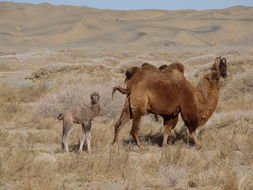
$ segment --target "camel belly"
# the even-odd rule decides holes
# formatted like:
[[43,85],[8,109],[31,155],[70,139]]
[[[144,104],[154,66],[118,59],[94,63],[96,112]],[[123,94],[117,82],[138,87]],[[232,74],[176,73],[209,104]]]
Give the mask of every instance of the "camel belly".
[[168,115],[174,113],[175,111],[179,109],[179,103],[178,105],[177,100],[169,95],[169,96],[165,94],[165,95],[153,94],[149,96],[149,110],[146,111],[151,112],[155,114],[164,115]]
[[168,83],[161,83],[157,81],[153,81],[147,82],[144,81],[139,83],[135,86],[132,89],[130,97],[130,103],[132,110],[132,111],[140,113],[150,112],[155,114],[164,115],[172,114],[179,107],[178,88],[173,84],[168,85]]

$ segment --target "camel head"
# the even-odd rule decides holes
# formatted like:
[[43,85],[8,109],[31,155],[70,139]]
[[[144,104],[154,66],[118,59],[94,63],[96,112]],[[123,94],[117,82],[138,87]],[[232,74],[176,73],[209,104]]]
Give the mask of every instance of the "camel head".
[[97,104],[99,101],[100,95],[97,93],[95,92],[90,95],[92,105],[93,104]]
[[221,77],[226,78],[227,76],[227,62],[226,58],[221,58],[220,56],[216,58],[214,63],[211,69],[211,71],[214,71],[219,73],[219,77]]

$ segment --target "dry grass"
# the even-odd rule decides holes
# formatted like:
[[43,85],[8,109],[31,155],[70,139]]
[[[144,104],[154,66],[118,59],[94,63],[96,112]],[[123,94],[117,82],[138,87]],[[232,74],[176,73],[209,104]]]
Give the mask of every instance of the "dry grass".
[[39,84],[35,86],[19,87],[13,87],[6,84],[1,84],[0,87],[0,96],[2,101],[5,102],[13,102],[24,103],[33,102],[38,99],[42,96],[45,95],[49,87],[45,84],[43,83],[39,83]]
[[[252,139],[253,131],[252,96],[252,64],[248,60],[252,56],[243,54],[239,61],[232,62],[228,72],[229,76],[228,80],[224,82],[221,88],[220,101],[216,111],[200,133],[202,148],[198,150],[185,144],[184,140],[176,140],[174,144],[161,148],[160,144],[162,140],[162,122],[155,122],[151,114],[142,118],[141,137],[143,147],[140,149],[133,144],[129,134],[131,122],[127,123],[121,130],[119,143],[112,146],[113,126],[119,116],[124,99],[124,95],[116,94],[115,99],[111,101],[111,90],[114,85],[122,83],[124,75],[121,70],[130,65],[139,65],[143,59],[148,62],[154,62],[158,65],[179,59],[183,61],[187,69],[185,74],[195,83],[201,75],[210,65],[209,55],[218,54],[217,51],[207,53],[207,55],[198,56],[198,52],[176,52],[172,54],[162,52],[139,52],[101,51],[97,53],[78,50],[64,50],[56,52],[45,53],[48,58],[47,66],[40,58],[35,68],[31,67],[35,74],[40,67],[50,71],[47,78],[39,77],[32,87],[11,86],[7,84],[1,84],[0,99],[1,108],[0,117],[2,124],[0,131],[0,189],[84,189],[120,189],[124,190],[139,189],[201,189],[234,190],[239,189],[239,185],[249,187],[250,172],[252,172],[253,148]],[[77,151],[81,127],[76,125],[72,131],[69,142],[71,151],[69,155],[60,153],[61,149],[60,145],[62,129],[62,123],[56,119],[59,113],[70,106],[85,103],[90,104],[89,95],[96,90],[101,96],[102,114],[93,121],[92,136],[92,151],[90,155],[84,152],[78,155]],[[25,62],[30,63],[33,58],[23,54]],[[231,61],[234,55],[227,51],[227,55]],[[78,66],[78,62],[86,60],[84,66]],[[53,86],[49,88],[47,84],[52,82]],[[246,182],[239,183],[245,177]],[[102,64],[94,67],[93,63]],[[57,61],[58,66],[52,65]],[[178,127],[182,126],[181,120]],[[73,68],[68,66],[74,64]],[[39,53],[42,58],[43,53]]]

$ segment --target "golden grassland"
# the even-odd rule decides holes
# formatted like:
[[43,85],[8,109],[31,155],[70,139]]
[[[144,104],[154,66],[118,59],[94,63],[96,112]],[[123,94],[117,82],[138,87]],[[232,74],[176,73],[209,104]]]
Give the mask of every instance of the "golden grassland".
[[[176,49],[146,50],[93,50],[73,49],[26,51],[28,52],[2,51],[0,58],[0,150],[0,189],[53,189],[120,189],[124,190],[139,189],[164,189],[238,190],[250,190],[253,186],[253,106],[253,49],[227,48],[218,49],[210,48],[180,50]],[[127,123],[121,131],[119,144],[111,145],[114,131],[113,126],[119,116],[125,96],[117,93],[112,101],[111,96],[111,90],[114,85],[123,85],[124,71],[127,67],[134,65],[140,66],[143,62],[148,62],[158,66],[177,61],[185,64],[186,76],[194,85],[208,70],[217,56],[227,57],[228,63],[228,78],[222,82],[218,107],[213,115],[201,131],[200,135],[201,149],[197,149],[186,144],[183,136],[166,147],[160,147],[163,129],[162,121],[156,122],[151,114],[143,117],[141,127],[141,141],[143,145],[141,149],[134,145],[129,134],[131,122]],[[69,144],[71,152],[67,154],[61,153],[61,144],[62,123],[56,119],[58,114],[70,106],[85,103],[89,104],[89,94],[96,91],[101,95],[102,114],[93,121],[91,154],[77,152],[81,127],[77,125],[72,131]],[[174,132],[185,131],[181,119]]]

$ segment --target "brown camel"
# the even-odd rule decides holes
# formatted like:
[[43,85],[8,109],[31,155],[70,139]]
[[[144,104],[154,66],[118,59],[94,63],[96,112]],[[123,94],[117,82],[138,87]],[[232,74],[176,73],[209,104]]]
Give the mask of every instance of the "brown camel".
[[[221,77],[226,78],[227,63],[225,58],[217,57],[211,71],[200,80],[197,87],[193,87],[185,78],[182,72],[177,72],[170,76],[165,74],[153,73],[152,75],[140,76],[140,80],[131,86],[131,91],[127,98],[119,121],[115,125],[115,134],[113,143],[117,141],[119,131],[123,124],[127,122],[128,120],[133,119],[132,128],[130,133],[135,140],[139,147],[140,143],[138,135],[141,117],[147,112],[149,112],[160,115],[164,118],[164,130],[163,145],[167,145],[167,140],[172,128],[174,128],[178,120],[178,114],[181,113],[184,122],[188,129],[194,143],[199,145],[195,132],[196,128],[203,126],[213,113],[218,103],[219,91],[219,78]],[[138,75],[140,75],[140,72],[132,76]],[[132,81],[132,78],[128,79]]]
[[91,106],[88,106],[84,104],[78,106],[74,106],[70,108],[62,114],[61,113],[58,117],[59,120],[63,120],[63,124],[62,145],[62,149],[66,151],[67,153],[69,152],[68,145],[68,137],[74,123],[83,125],[82,126],[82,133],[80,137],[79,152],[82,152],[83,144],[84,146],[84,142],[86,139],[87,148],[87,152],[90,153],[91,149],[90,150],[91,132],[91,123],[94,117],[98,116],[100,112],[100,108],[99,101],[100,95],[96,93],[94,93],[90,95],[91,101]]
[[[127,94],[127,96],[120,117],[114,126],[115,130],[115,134],[113,142],[113,145],[118,139],[118,135],[120,130],[124,124],[132,118],[129,101],[129,95],[131,91],[131,87],[133,86],[145,76],[150,76],[154,75],[151,73],[159,73],[159,74],[163,73],[169,77],[167,78],[172,78],[176,81],[179,77],[180,79],[183,73],[184,75],[184,67],[185,66],[180,63],[173,63],[169,65],[163,65],[159,67],[159,69],[152,65],[147,63],[144,63],[141,68],[135,67],[131,67],[125,72],[126,77],[125,81],[127,88],[123,88],[119,86],[114,87],[112,93],[112,98],[114,93],[118,90],[119,91],[123,94]],[[158,116],[159,115],[155,114],[155,120],[158,121]],[[178,114],[172,114],[171,117],[174,117]]]
[[[152,75],[152,73],[161,73],[161,72],[167,75],[168,77],[173,78],[176,80],[181,77],[181,74],[184,74],[184,65],[180,63],[173,63],[169,65],[163,65],[158,68],[157,68],[151,64],[147,63],[143,63],[145,64],[142,64],[141,68],[135,67],[131,67],[126,71],[125,75],[126,77],[125,82],[127,87],[125,88],[118,86],[114,87],[112,93],[112,100],[114,94],[117,90],[123,94],[127,94],[128,95],[131,91],[131,87],[145,76],[150,75]],[[128,110],[128,108],[124,107],[122,111],[122,112],[119,122],[116,122],[115,127],[116,129],[118,125],[120,125],[122,119],[121,117],[125,117],[126,114],[127,116],[127,113],[122,113]],[[155,121],[158,121],[159,119],[157,114],[154,114]],[[125,106],[128,106],[127,99],[124,105]]]

